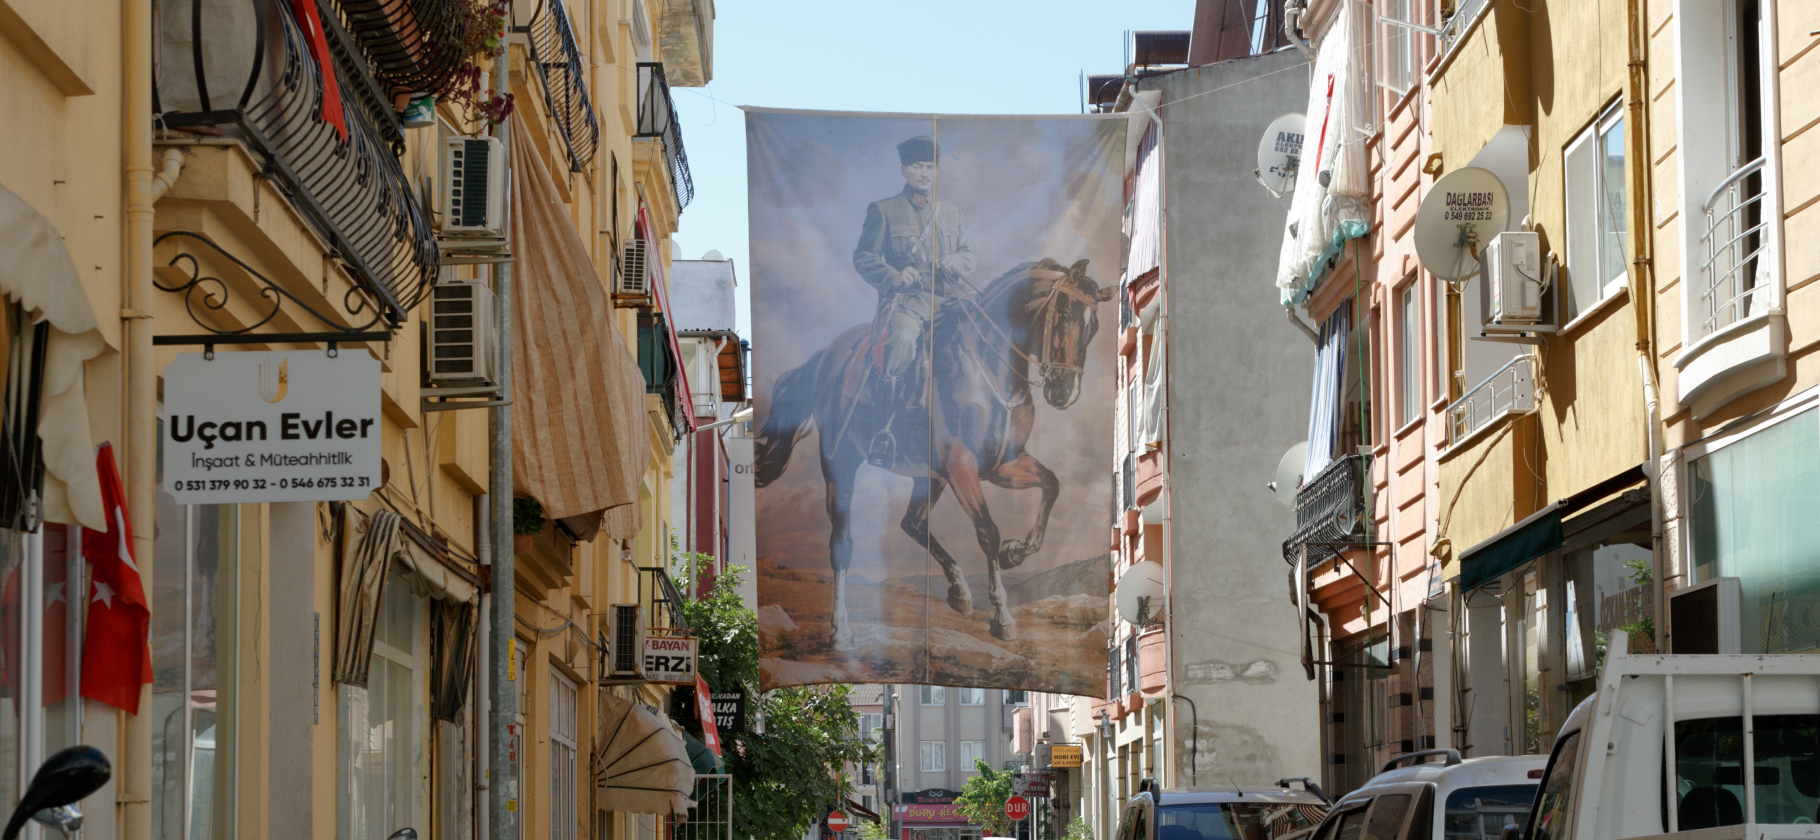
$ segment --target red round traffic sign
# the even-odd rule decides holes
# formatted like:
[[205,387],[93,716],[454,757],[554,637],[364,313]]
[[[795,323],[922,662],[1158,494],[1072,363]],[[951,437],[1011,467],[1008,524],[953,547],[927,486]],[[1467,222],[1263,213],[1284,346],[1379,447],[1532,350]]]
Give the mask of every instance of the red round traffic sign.
[[830,830],[838,833],[846,830],[849,825],[847,818],[842,812],[837,810],[831,812],[827,817],[827,825]]
[[1007,817],[1015,821],[1022,821],[1030,815],[1031,807],[1029,800],[1021,796],[1012,796],[1006,800],[1004,811]]

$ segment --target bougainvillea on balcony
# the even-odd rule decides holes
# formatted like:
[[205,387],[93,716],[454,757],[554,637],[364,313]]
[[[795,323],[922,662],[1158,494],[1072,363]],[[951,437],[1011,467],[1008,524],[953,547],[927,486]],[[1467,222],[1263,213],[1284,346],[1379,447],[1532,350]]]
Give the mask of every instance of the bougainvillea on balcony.
[[372,66],[374,76],[396,93],[428,93],[466,108],[473,118],[496,122],[511,110],[511,94],[492,95],[480,88],[483,68],[499,50],[509,6],[508,0],[334,0],[346,28],[360,44]]

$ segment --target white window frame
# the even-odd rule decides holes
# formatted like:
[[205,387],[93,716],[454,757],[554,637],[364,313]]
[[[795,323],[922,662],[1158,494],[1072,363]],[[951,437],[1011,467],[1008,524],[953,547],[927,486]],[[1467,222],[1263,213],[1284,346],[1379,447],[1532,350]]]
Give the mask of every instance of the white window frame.
[[960,769],[964,773],[976,774],[978,772],[974,760],[987,761],[990,766],[990,759],[986,740],[960,740],[958,744],[961,765]]
[[959,695],[959,706],[984,706],[986,702],[986,688],[962,687],[958,689]]
[[946,755],[946,740],[925,740],[919,742],[919,763],[920,771],[926,773],[947,771]]
[[[1589,143],[1593,144],[1593,183],[1588,185],[1596,208],[1603,211],[1606,180],[1602,142],[1613,130],[1628,131],[1633,127],[1625,125],[1625,114],[1621,100],[1607,106],[1595,121],[1580,132],[1564,149],[1562,159],[1564,216],[1568,232],[1575,222],[1572,195],[1575,185],[1566,164],[1579,148]],[[1630,243],[1622,241],[1631,223],[1626,206],[1623,210],[1626,230],[1618,233],[1623,251],[1617,273],[1599,284],[1597,300],[1576,301],[1581,306],[1568,320],[1569,327],[1597,309],[1600,304],[1627,288],[1627,267],[1623,264],[1629,257]],[[1604,243],[1611,221],[1605,212],[1595,212],[1591,261],[1597,276],[1606,276],[1612,267],[1604,264]],[[1566,285],[1572,286],[1572,268],[1584,266],[1569,233],[1563,232],[1563,250],[1569,271]],[[1630,185],[1627,180],[1620,187],[1626,191],[1628,205]],[[1637,162],[1628,160],[1627,147],[1626,169]],[[1561,315],[1569,316],[1563,306]]]
[[[1714,121],[1712,113],[1736,114],[1734,55],[1728,34],[1737,11],[1732,1],[1674,0],[1673,20],[1678,208],[1657,208],[1658,216],[1676,212],[1680,238],[1682,345],[1672,364],[1678,369],[1676,399],[1699,419],[1736,397],[1785,377],[1787,351],[1785,238],[1783,227],[1782,165],[1779,73],[1776,60],[1778,3],[1766,0],[1762,4],[1759,39],[1767,58],[1757,66],[1762,100],[1764,247],[1760,257],[1770,276],[1758,308],[1751,314],[1705,336],[1701,300],[1705,259],[1705,202],[1738,167],[1735,120]],[[1732,345],[1725,353],[1708,353],[1720,345]]]
[[[1376,14],[1378,37],[1374,40],[1382,45],[1379,52],[1380,67],[1377,76],[1378,85],[1391,93],[1393,103],[1407,93],[1418,82],[1420,71],[1416,39],[1420,33],[1412,27],[1385,22],[1392,19],[1407,24],[1416,24],[1415,13],[1422,0],[1378,0],[1384,8]],[[1406,62],[1406,66],[1398,67],[1399,61]]]
[[942,686],[919,685],[919,705],[927,707],[939,707],[947,705],[946,696],[946,688]]
[[1423,373],[1421,364],[1423,332],[1421,328],[1422,298],[1419,282],[1413,278],[1398,291],[1398,366],[1399,410],[1398,431],[1420,420],[1424,416],[1422,395]]
[[551,776],[548,782],[550,793],[550,840],[578,840],[577,814],[578,758],[578,685],[552,663],[550,667],[550,685],[548,730],[550,739]]
[[1682,527],[1676,528],[1683,587],[1697,583],[1691,579],[1694,569],[1692,507],[1692,466],[1695,461],[1791,420],[1805,412],[1820,406],[1820,387],[1814,387],[1796,394],[1767,410],[1762,416],[1743,427],[1688,444],[1681,448],[1674,466],[1676,473],[1676,502]]
[[[426,743],[429,731],[424,678],[427,662],[427,598],[411,593],[409,597],[412,607],[410,619],[413,651],[409,654],[374,636],[371,651],[373,660],[384,659],[407,668],[410,672],[409,733],[399,741],[406,745],[407,755],[403,758],[412,765],[410,790],[402,792],[405,824],[415,824],[427,815]],[[345,685],[336,685],[341,702],[338,711],[342,717],[338,725],[344,731],[340,750],[350,750],[354,738],[362,736],[352,728],[357,724],[364,726],[364,721],[351,720],[355,704],[353,692],[364,690]],[[351,807],[352,779],[343,774],[338,791],[337,819],[343,834],[354,835],[360,830],[354,823],[356,818]],[[387,588],[408,586],[397,572],[388,572]],[[338,757],[344,772],[353,756],[343,751]],[[371,699],[363,697],[359,703],[360,708],[367,708]],[[383,611],[383,596],[379,608]]]

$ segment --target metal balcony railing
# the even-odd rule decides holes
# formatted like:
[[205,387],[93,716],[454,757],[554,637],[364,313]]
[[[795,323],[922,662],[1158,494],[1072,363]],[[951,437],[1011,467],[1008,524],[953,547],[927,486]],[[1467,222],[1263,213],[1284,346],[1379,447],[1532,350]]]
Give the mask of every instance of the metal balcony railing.
[[1447,407],[1449,446],[1458,443],[1503,416],[1527,414],[1535,410],[1535,357],[1526,355],[1517,357]]
[[360,283],[375,295],[390,322],[399,324],[426,294],[440,261],[432,227],[397,160],[403,148],[402,132],[395,115],[350,38],[332,15],[322,18],[348,130],[346,140],[322,117],[323,75],[288,3],[274,0],[181,0],[164,5],[157,33],[154,96],[157,124],[170,129],[208,128],[203,134],[223,133],[246,143],[264,162],[272,180]]
[[462,4],[412,2],[408,0],[337,0],[331,3],[341,26],[354,40],[371,65],[373,75],[395,89],[432,92],[458,72],[465,58],[456,47],[466,39],[463,29],[473,23],[473,16],[458,13]]
[[636,138],[654,139],[660,142],[677,200],[679,210],[692,201],[694,188],[675,113],[674,104],[661,62],[642,62],[637,64],[638,120]]
[[706,417],[718,419],[719,401],[716,395],[712,393],[704,393],[692,392],[690,401],[694,408],[695,416],[700,417]]
[[1121,470],[1121,493],[1120,497],[1121,509],[1127,510],[1136,508],[1135,477],[1135,462],[1136,454],[1128,451],[1123,460]]
[[541,0],[529,27],[531,57],[542,78],[547,110],[564,138],[571,171],[580,172],[595,159],[599,139],[599,125],[585,81],[588,66],[578,47],[562,0]]
[[1694,340],[1712,334],[1748,317],[1765,306],[1761,296],[1768,292],[1768,284],[1761,282],[1760,273],[1768,268],[1763,256],[1768,237],[1761,172],[1766,160],[1760,157],[1737,169],[1716,188],[1705,203],[1706,226],[1700,295],[1701,332]]
[[1296,497],[1297,530],[1283,545],[1284,559],[1292,565],[1303,546],[1310,543],[1328,544],[1362,542],[1368,519],[1368,499],[1366,491],[1370,462],[1369,456],[1353,455],[1336,459],[1314,476],[1305,480]]

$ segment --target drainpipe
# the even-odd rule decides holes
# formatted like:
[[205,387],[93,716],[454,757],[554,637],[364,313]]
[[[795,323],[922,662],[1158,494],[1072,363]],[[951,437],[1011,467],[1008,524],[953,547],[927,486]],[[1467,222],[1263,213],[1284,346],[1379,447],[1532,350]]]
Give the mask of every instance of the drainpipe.
[[[512,352],[511,347],[513,263],[506,261],[493,265],[496,331],[496,369],[500,386],[499,405],[491,409],[493,441],[490,455],[489,500],[492,504],[491,545],[492,558],[490,620],[492,624],[489,651],[488,732],[485,737],[488,753],[486,836],[495,840],[518,837],[522,791],[508,756],[516,699],[507,669],[513,664],[508,646],[515,638],[515,560],[513,550]],[[510,233],[512,182],[510,120],[495,127],[495,135],[506,149],[506,230]],[[498,89],[510,90],[509,39],[502,38],[493,77]]]
[[[162,190],[154,187],[152,136],[153,112],[151,77],[152,0],[122,0],[123,163],[126,199],[125,263],[119,316],[124,320],[126,444],[128,510],[134,538],[132,548],[146,593],[154,591],[152,538],[154,533],[157,373],[152,337],[154,201]],[[150,786],[152,775],[152,704],[150,684],[140,688],[140,714],[124,716],[117,759],[120,770],[117,796],[120,836],[130,838],[151,837]]]
[[1645,466],[1651,497],[1651,530],[1655,608],[1653,640],[1658,651],[1664,650],[1666,574],[1663,535],[1664,504],[1660,471],[1663,449],[1658,382],[1653,362],[1655,308],[1651,208],[1653,202],[1652,185],[1648,175],[1650,158],[1647,101],[1647,32],[1642,0],[1628,0],[1626,5],[1629,52],[1626,103],[1628,120],[1633,128],[1625,132],[1631,184],[1629,202],[1632,261],[1629,280],[1632,303],[1636,319],[1638,364],[1646,416],[1647,462]]
[[1302,53],[1307,60],[1312,65],[1316,58],[1316,52],[1305,43],[1299,32],[1300,17],[1306,10],[1306,0],[1292,0],[1285,5],[1283,31],[1295,48]]
[[1293,305],[1285,304],[1284,309],[1288,321],[1304,334],[1319,348],[1321,342],[1319,335],[1295,314]]

